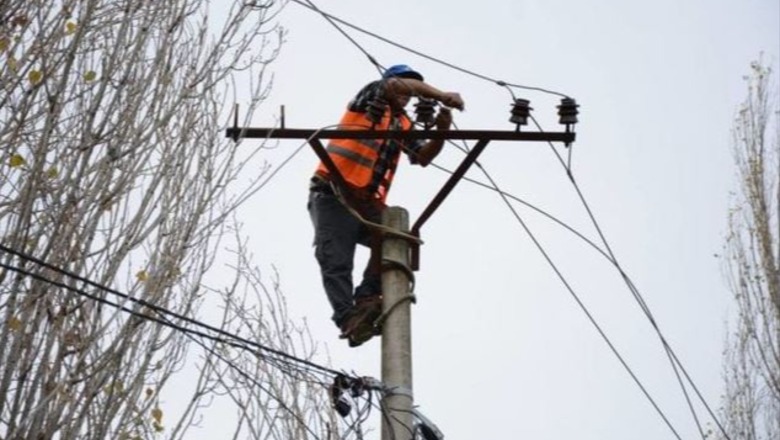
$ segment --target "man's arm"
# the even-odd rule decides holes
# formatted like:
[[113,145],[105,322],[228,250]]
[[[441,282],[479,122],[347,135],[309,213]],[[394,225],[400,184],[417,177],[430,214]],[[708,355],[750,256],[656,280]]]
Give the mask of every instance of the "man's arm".
[[387,80],[384,88],[386,97],[391,101],[402,97],[420,96],[438,101],[445,106],[455,108],[459,110],[464,110],[464,102],[459,93],[453,92],[444,92],[425,82],[410,78],[393,77]]
[[[435,121],[436,126],[438,130],[449,130],[452,120],[452,114],[448,106],[462,111],[464,107],[464,102],[459,93],[453,92],[444,92],[422,81],[410,78],[393,77],[387,80],[384,88],[387,99],[398,104],[401,108],[405,106],[411,96],[416,96],[436,100],[446,107],[441,107]],[[421,146],[416,155],[416,161],[422,166],[427,166],[442,150],[444,140],[430,140]]]
[[[427,166],[441,151],[445,141],[442,138],[437,140],[430,140],[423,144],[418,151],[417,158],[418,163],[422,166]],[[450,110],[445,107],[441,107],[435,121],[438,130],[449,130],[452,120],[452,115]]]

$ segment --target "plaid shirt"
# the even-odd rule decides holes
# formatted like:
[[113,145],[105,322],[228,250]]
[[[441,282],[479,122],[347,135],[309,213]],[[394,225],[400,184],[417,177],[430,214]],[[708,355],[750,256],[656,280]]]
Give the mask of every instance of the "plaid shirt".
[[[416,164],[418,162],[416,157],[423,145],[421,141],[417,140],[406,141],[388,140],[382,143],[378,158],[374,166],[371,182],[368,187],[369,193],[374,193],[381,183],[383,178],[387,172],[392,167],[394,160],[402,150],[406,154],[412,164]],[[383,81],[374,81],[363,88],[349,104],[349,111],[364,113],[367,111],[369,101],[382,92]],[[389,129],[392,130],[398,130],[402,127],[400,117],[407,117],[405,111],[401,110],[402,111],[392,114]]]

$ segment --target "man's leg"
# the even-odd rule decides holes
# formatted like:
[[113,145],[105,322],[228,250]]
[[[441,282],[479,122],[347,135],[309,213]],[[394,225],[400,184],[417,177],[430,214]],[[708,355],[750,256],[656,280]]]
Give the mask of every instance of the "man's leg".
[[369,297],[381,295],[381,254],[382,238],[381,233],[375,232],[371,233],[368,239],[361,237],[361,244],[365,244],[369,245],[370,251],[370,257],[363,274],[363,279],[361,283],[357,288],[355,292],[355,300],[357,301]]
[[[380,334],[381,330],[377,325],[377,321],[381,315],[382,309],[381,293],[382,289],[381,280],[381,268],[382,236],[381,232],[364,228],[361,232],[359,243],[368,246],[371,252],[369,260],[363,273],[363,279],[355,292],[355,308],[362,318],[364,326],[367,326],[372,336]],[[381,223],[381,208],[374,206],[364,209],[367,220],[377,223]]]
[[353,307],[353,291],[352,275],[355,250],[360,234],[362,224],[354,217],[346,209],[334,195],[324,193],[310,192],[308,207],[315,231],[315,255],[320,266],[324,288],[334,312],[331,318],[340,328]]

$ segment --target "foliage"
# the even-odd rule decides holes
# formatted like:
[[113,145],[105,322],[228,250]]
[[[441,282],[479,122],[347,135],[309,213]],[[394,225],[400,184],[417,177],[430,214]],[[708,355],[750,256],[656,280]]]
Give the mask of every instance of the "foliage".
[[759,61],[751,64],[751,73],[746,79],[748,86],[747,98],[738,112],[733,131],[734,154],[739,182],[739,189],[729,216],[729,233],[725,247],[726,274],[737,305],[738,314],[734,333],[728,340],[725,355],[725,373],[726,387],[723,412],[726,429],[732,439],[770,440],[780,438],[780,149],[780,125],[778,121],[778,90],[772,88],[772,70]]
[[[124,292],[139,300],[196,319],[202,311],[205,298],[204,278],[213,265],[231,213],[258,188],[264,169],[253,172],[254,178],[239,187],[238,177],[262,149],[225,140],[220,121],[228,120],[227,97],[236,98],[235,79],[242,75],[251,85],[242,89],[241,100],[254,109],[269,91],[264,68],[276,57],[283,31],[272,23],[280,1],[235,1],[214,11],[207,0],[4,0],[0,2],[0,242],[3,246]],[[77,293],[77,289],[103,299],[118,301],[105,291],[0,250],[0,439],[78,439],[184,437],[213,393],[231,393],[243,423],[235,432],[253,438],[303,438],[294,423],[245,426],[261,411],[270,420],[288,411],[248,400],[247,387],[217,365],[219,344],[209,345],[190,403],[179,421],[171,417],[160,398],[167,383],[185,365],[192,339],[178,331],[125,313]],[[311,355],[314,347],[291,340],[287,323],[280,296],[267,296],[265,309],[251,315],[259,325],[275,311],[275,324],[252,336],[284,351],[301,347],[301,355]],[[237,271],[216,291],[221,295],[225,329],[240,323],[236,313],[249,307],[236,298],[250,271]],[[275,399],[287,399],[294,380],[278,373],[263,378]],[[153,318],[154,312],[124,298],[118,305]],[[319,404],[312,397],[296,408],[300,417]],[[241,362],[242,367],[262,368],[259,357]],[[254,277],[248,286],[263,286]]]

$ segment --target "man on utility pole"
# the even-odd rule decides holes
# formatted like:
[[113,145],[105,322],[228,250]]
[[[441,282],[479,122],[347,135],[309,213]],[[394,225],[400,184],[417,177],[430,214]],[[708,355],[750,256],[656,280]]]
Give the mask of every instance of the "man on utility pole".
[[[349,194],[340,195],[335,189],[326,165],[320,163],[310,183],[308,207],[315,231],[315,255],[320,266],[324,287],[333,311],[332,318],[352,347],[361,345],[379,331],[373,326],[382,311],[380,263],[380,244],[366,223],[380,224],[387,195],[402,151],[407,154],[411,163],[426,166],[440,153],[444,141],[440,139],[424,142],[410,141],[357,139],[332,139],[327,146],[327,152],[346,182]],[[350,103],[341,121],[341,129],[370,130],[412,130],[412,123],[404,110],[412,96],[435,100],[442,104],[434,124],[438,130],[449,130],[452,120],[449,106],[463,111],[464,102],[458,93],[442,91],[425,82],[423,76],[406,65],[395,65],[386,70],[381,79],[365,86]],[[371,247],[372,252],[361,283],[353,292],[352,274],[357,243]],[[345,206],[345,200],[349,200],[349,206]]]

